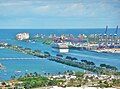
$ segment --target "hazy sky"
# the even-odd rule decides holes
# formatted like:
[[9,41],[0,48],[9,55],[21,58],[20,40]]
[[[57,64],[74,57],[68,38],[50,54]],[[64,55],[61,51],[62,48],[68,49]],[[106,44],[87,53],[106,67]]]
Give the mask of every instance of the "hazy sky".
[[116,25],[119,25],[120,27],[120,0],[0,0],[0,28],[94,28],[98,27],[97,28],[101,27],[102,28],[106,26],[107,25],[110,27],[116,27]]

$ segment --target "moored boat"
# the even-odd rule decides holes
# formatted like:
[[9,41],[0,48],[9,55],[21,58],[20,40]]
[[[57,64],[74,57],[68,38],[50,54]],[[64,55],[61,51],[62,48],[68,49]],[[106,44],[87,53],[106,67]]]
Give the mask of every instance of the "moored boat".
[[0,62],[0,70],[1,70],[5,69],[5,65],[4,67]]
[[57,43],[52,46],[52,47],[59,50],[57,51],[61,53],[65,53],[69,52],[69,48],[68,45],[67,45],[64,43]]

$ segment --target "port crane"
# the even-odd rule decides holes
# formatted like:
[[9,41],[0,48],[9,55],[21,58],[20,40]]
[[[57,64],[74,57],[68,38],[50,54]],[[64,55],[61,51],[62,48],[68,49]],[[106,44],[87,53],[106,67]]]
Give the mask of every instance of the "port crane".
[[114,36],[114,44],[118,45],[116,44],[118,44],[118,39],[117,35],[118,31],[118,25],[117,25]]
[[105,35],[107,34],[108,26],[106,26],[105,32],[104,36]]
[[115,31],[115,34],[113,35],[117,35],[118,29],[118,24]]
[[106,48],[107,46],[107,41],[108,43],[107,34],[108,26],[106,26],[106,27],[103,39],[104,39],[104,44]]

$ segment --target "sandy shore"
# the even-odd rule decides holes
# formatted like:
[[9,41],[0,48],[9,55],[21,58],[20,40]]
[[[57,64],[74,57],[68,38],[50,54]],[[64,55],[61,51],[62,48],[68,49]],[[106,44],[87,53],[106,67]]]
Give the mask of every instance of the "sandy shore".
[[97,52],[101,52],[114,53],[120,53],[120,48],[114,48],[110,49],[109,47],[109,49],[105,48],[107,49],[103,49],[93,50]]
[[120,88],[103,88],[91,87],[68,87],[62,88],[64,87],[52,86],[54,87],[49,88],[51,87],[46,87],[34,88],[35,89],[120,89]]

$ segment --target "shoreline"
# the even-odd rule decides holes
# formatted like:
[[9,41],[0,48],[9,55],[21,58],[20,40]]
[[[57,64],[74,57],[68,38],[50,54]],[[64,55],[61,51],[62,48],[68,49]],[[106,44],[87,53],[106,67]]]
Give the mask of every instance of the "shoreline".
[[94,87],[60,87],[56,86],[52,86],[50,87],[45,87],[33,88],[31,89],[120,89],[118,88],[113,88],[109,87],[111,88],[106,88]]
[[99,50],[92,50],[92,51],[100,53],[109,53],[116,54],[120,54],[120,49],[115,50],[117,49],[101,49]]
[[[60,74],[52,76],[45,76],[39,75],[39,74],[35,72],[36,73],[31,73],[27,74],[24,76],[22,76],[18,78],[13,77],[13,79],[6,81],[0,82],[1,84],[5,83],[6,87],[9,85],[11,86],[11,83],[14,82],[14,88],[17,83],[18,85],[16,86],[20,87],[18,86],[27,87],[32,87],[28,89],[120,89],[117,87],[120,87],[118,84],[117,86],[115,82],[114,84],[114,80],[116,81],[118,80],[119,82],[120,78],[120,75],[112,76],[114,75],[99,75],[88,73],[84,73],[77,71],[79,72],[72,72],[70,71],[63,74]],[[38,84],[41,84],[42,81],[44,84],[39,86]],[[90,81],[85,81],[86,79]],[[31,81],[35,81],[35,83],[33,82]],[[33,84],[34,86],[31,85]],[[36,86],[34,85],[37,84]],[[82,82],[83,81],[85,82]],[[55,82],[57,83],[54,83]]]

